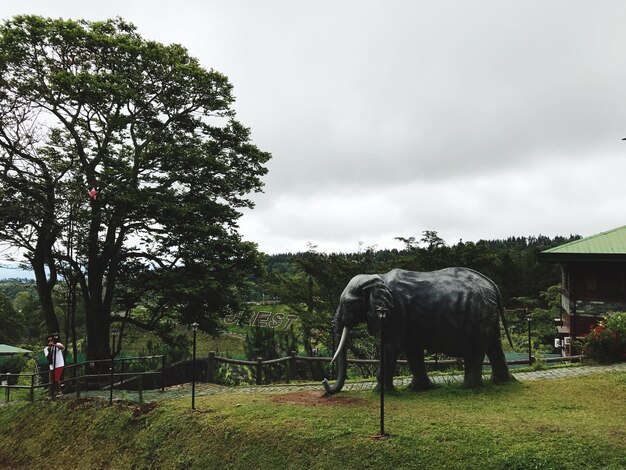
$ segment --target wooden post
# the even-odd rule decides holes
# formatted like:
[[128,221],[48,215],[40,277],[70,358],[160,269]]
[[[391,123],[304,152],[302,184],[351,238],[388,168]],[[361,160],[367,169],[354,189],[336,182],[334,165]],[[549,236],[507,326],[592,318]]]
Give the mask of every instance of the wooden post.
[[212,351],[208,353],[207,370],[207,377],[206,379],[208,383],[212,383],[215,372],[216,366],[215,361],[215,357],[216,353]]
[[261,357],[257,357],[256,362],[256,385],[261,385],[263,384],[262,373],[263,372],[262,367],[262,359]]
[[143,394],[143,375],[141,376],[139,376],[140,381],[139,379],[138,394],[138,400],[139,404],[143,404],[144,403]]
[[121,358],[121,380],[120,385],[123,389],[124,381],[124,365],[125,363],[123,358]]
[[35,374],[31,375],[31,379],[30,394],[30,399],[31,403],[34,402],[34,392]]
[[[75,372],[75,380],[76,394],[76,398],[79,399],[80,397],[82,376],[85,375],[85,367],[83,367],[83,374],[78,373],[77,375]],[[77,365],[75,369],[78,369]]]
[[162,358],[162,368],[161,375],[162,383],[161,392],[164,392],[165,384],[165,355],[163,355]]
[[296,351],[291,351],[290,356],[289,362],[290,378],[291,380],[295,380],[297,377],[296,378],[297,373],[296,366],[297,368],[296,357]]

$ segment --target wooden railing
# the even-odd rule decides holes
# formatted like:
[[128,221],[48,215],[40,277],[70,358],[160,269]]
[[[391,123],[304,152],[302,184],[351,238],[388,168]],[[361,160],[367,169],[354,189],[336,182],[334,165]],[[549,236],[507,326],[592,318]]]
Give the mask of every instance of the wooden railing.
[[[153,356],[132,357],[87,361],[73,364],[69,364],[64,367],[62,385],[64,393],[75,393],[78,399],[84,391],[105,389],[110,391],[110,398],[112,402],[115,385],[122,389],[125,379],[130,378],[135,379],[145,377],[160,377],[162,391],[165,386],[165,359],[163,355]],[[39,388],[49,389],[50,396],[54,398],[53,385],[50,380],[50,369],[44,369],[32,374],[14,374],[8,373],[0,375],[0,390],[4,388],[5,402],[11,401],[11,390],[28,390],[29,401],[34,401],[35,391]],[[142,371],[124,371],[126,364],[140,361],[151,361],[160,363],[160,368],[156,370]],[[25,382],[31,382],[27,385],[20,385],[21,378],[26,378]]]
[[[113,400],[114,391],[126,389],[132,385],[142,397],[144,377],[149,377],[153,385],[158,381],[159,387],[145,387],[149,389],[160,388],[162,392],[167,385],[194,381],[203,382],[213,382],[219,363],[250,368],[253,372],[255,384],[260,385],[272,382],[272,367],[279,364],[285,364],[284,380],[278,380],[287,383],[297,379],[297,364],[329,364],[331,357],[317,357],[299,356],[294,352],[289,356],[268,360],[257,359],[253,361],[232,359],[218,356],[211,351],[208,356],[196,358],[196,366],[204,364],[207,369],[193,368],[191,360],[181,362],[166,368],[164,356],[150,356],[89,361],[65,366],[63,382],[65,393],[75,393],[79,399],[82,392],[90,390],[107,390],[109,394],[109,402]],[[4,389],[5,402],[11,401],[11,390],[28,390],[29,401],[34,401],[35,390],[40,387],[50,389],[52,385],[49,380],[49,370],[44,370],[34,374],[0,374],[0,390]],[[425,361],[429,370],[443,369],[452,367],[462,369],[464,362],[460,359],[430,360]],[[125,370],[125,365],[132,361],[159,360],[160,368],[142,372]],[[583,356],[568,356],[564,357],[542,358],[542,363],[567,362],[580,362]],[[348,364],[357,365],[378,366],[378,359],[349,359]],[[536,361],[532,356],[530,361],[526,359],[506,361],[510,365],[529,365]],[[27,378],[28,385],[20,385],[10,382],[18,382],[21,377]],[[397,360],[398,366],[408,366],[407,360]],[[266,369],[270,368],[269,381]],[[196,369],[195,379],[191,374]],[[180,379],[174,380],[175,375]],[[42,383],[41,377],[46,378]]]
[[[214,352],[210,352],[208,357],[196,359],[206,364],[206,371],[200,375],[207,382],[212,382],[219,363],[248,367],[254,371],[255,383],[259,385],[272,381],[263,380],[264,371],[266,367],[271,367],[276,364],[286,364],[284,382],[289,383],[296,379],[296,368],[298,363],[310,364],[319,363],[326,364],[330,362],[331,357],[317,357],[299,356],[294,352],[285,357],[271,360],[263,360],[259,357],[256,361],[238,360],[216,356]],[[464,360],[460,359],[430,360],[425,361],[427,368],[433,370],[455,367],[462,369]],[[540,359],[544,363],[567,362],[580,362],[583,356],[566,356],[564,357],[544,358]],[[348,364],[376,366],[380,363],[377,359],[347,359]],[[532,365],[537,359],[533,356],[529,362],[528,358],[517,360],[508,360],[507,365]],[[397,360],[397,366],[408,366],[408,360]],[[482,365],[490,365],[487,360]],[[269,377],[273,376],[270,371]]]

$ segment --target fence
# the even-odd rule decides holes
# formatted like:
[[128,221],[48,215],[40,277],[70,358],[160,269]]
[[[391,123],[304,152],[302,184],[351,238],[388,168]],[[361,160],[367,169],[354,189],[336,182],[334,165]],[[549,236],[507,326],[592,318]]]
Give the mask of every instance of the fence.
[[[261,385],[279,382],[289,383],[300,378],[303,374],[298,372],[298,365],[309,365],[309,369],[314,369],[313,365],[328,366],[330,361],[330,357],[318,357],[298,356],[294,351],[287,357],[263,361],[261,357],[253,361],[239,360],[216,356],[214,352],[210,352],[208,357],[196,359],[197,363],[203,364],[205,368],[196,371],[196,379],[205,382],[215,382],[220,364],[248,368],[251,373],[247,375],[252,378],[247,382]],[[442,370],[452,368],[463,369],[463,359],[457,359],[430,360],[424,361],[429,371]],[[373,372],[379,363],[379,359],[347,359],[348,366],[352,365],[369,367]],[[562,356],[556,357],[542,358],[541,362],[546,364],[558,362],[581,362],[582,356]],[[523,365],[531,365],[537,360],[534,356],[529,359],[507,360],[508,366]],[[396,374],[394,375],[409,375],[407,360],[397,360],[398,369],[406,368],[406,373]],[[329,376],[329,367],[319,367],[318,371],[325,375],[312,378],[315,380]],[[281,374],[275,374],[276,366],[282,366]],[[489,362],[485,361],[484,366],[490,366]],[[191,381],[190,374],[187,380]],[[192,361],[186,361],[189,365]]]
[[[64,367],[62,385],[64,394],[75,393],[77,399],[83,395],[93,392],[97,395],[106,392],[112,402],[115,389],[119,390],[125,390],[125,381],[129,380],[138,384],[137,389],[138,398],[141,403],[142,400],[144,378],[150,378],[153,383],[155,378],[159,378],[161,391],[165,388],[165,358],[162,354],[157,356],[127,357],[115,359],[96,360],[67,365]],[[54,398],[53,390],[54,386],[50,379],[50,372],[47,368],[32,374],[3,374],[0,384],[0,390],[4,389],[5,402],[11,401],[11,391],[26,391],[29,400],[34,402],[36,393],[41,389],[46,390]],[[159,367],[154,367],[156,363]]]
[[[303,365],[312,369],[317,365],[319,372],[328,377],[330,357],[317,357],[299,356],[294,352],[283,358],[264,360],[258,358],[254,361],[237,360],[218,356],[212,351],[207,357],[196,358],[196,363],[190,360],[183,361],[166,368],[164,356],[151,356],[94,361],[68,365],[65,369],[63,383],[65,387],[65,393],[71,392],[76,394],[76,399],[88,394],[108,398],[111,404],[115,392],[127,394],[129,390],[136,391],[138,402],[143,402],[143,390],[158,389],[163,392],[166,386],[195,381],[204,382],[214,382],[220,365],[249,368],[250,383],[261,385],[277,382],[289,383],[302,377],[297,368]],[[5,374],[0,386],[4,391],[6,403],[11,400],[11,390],[28,390],[28,398],[33,402],[37,388],[50,388],[49,370],[33,374]],[[464,362],[460,359],[429,360],[425,362],[429,371],[453,368],[462,370]],[[375,369],[380,362],[376,359],[347,359],[348,365],[365,366]],[[561,357],[541,358],[542,363],[567,362],[580,362],[583,356],[567,356]],[[507,365],[532,365],[535,361],[535,357],[507,361]],[[157,370],[147,371],[133,370],[132,363],[140,364],[142,368],[146,368],[158,361],[161,365]],[[405,368],[409,365],[406,360],[397,360],[398,368]],[[24,378],[28,385],[19,385],[20,378]],[[37,379],[42,376],[47,379],[44,383]],[[281,374],[274,374],[279,365]],[[483,362],[487,367],[490,362]]]

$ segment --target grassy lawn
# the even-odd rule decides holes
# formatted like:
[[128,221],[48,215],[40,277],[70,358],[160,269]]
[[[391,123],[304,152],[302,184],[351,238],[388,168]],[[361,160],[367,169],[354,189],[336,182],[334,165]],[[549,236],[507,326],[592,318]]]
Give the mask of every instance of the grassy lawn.
[[[371,392],[345,393],[329,398],[320,397],[321,392],[301,392],[285,394],[203,396],[196,399],[197,412],[190,411],[190,398],[162,402],[155,407],[120,404],[109,407],[103,402],[62,400],[0,407],[0,468],[43,468],[53,459],[66,469],[81,468],[224,468],[301,469],[316,468],[533,469],[626,469],[626,373],[608,373],[585,377],[484,387],[478,390],[466,390],[457,385],[444,386],[430,392],[414,394],[404,390],[386,397],[386,429],[393,437],[383,441],[372,440],[369,436],[379,431],[379,397]],[[56,433],[45,432],[45,423],[58,424]]]

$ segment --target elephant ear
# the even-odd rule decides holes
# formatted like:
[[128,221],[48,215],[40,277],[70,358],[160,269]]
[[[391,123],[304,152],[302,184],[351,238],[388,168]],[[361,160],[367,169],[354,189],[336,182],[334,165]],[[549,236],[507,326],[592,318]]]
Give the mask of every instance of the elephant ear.
[[381,284],[384,281],[378,275],[360,274],[352,278],[344,290],[341,298],[346,301],[351,301],[363,299],[366,299],[368,294],[371,289]]
[[387,309],[388,317],[393,315],[394,305],[392,293],[385,282],[377,275],[379,281],[373,284],[369,292],[369,302],[367,316],[368,332],[371,334],[377,334],[380,329],[380,321],[378,315],[378,309],[383,308]]

